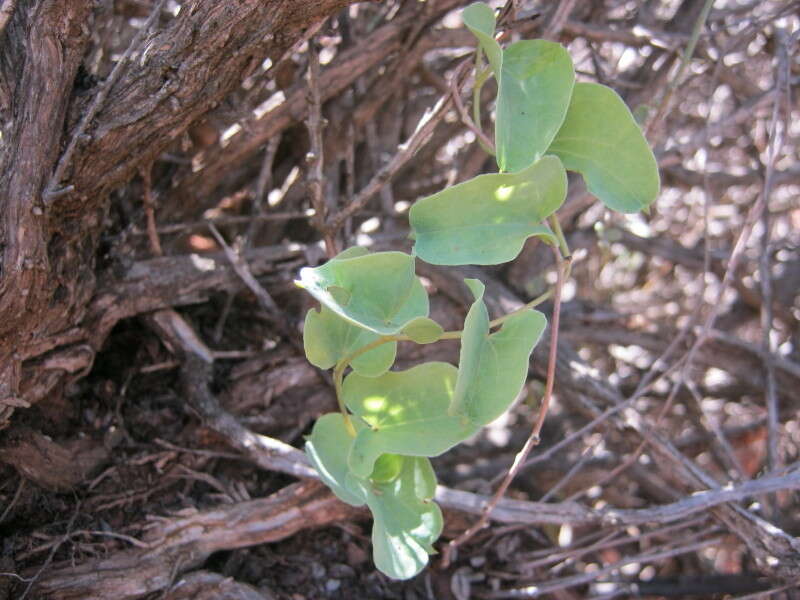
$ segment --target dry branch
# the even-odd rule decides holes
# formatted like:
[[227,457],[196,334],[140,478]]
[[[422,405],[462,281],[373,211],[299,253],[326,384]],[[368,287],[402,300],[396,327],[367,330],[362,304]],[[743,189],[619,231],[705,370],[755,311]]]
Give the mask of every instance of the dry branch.
[[315,482],[305,482],[292,485],[267,498],[221,507],[186,517],[158,519],[152,522],[145,540],[151,546],[146,549],[132,549],[115,554],[108,558],[87,562],[77,566],[69,564],[58,565],[40,579],[36,590],[45,597],[55,600],[82,600],[88,598],[99,600],[122,600],[137,598],[173,586],[174,576],[199,565],[213,552],[278,541],[307,528],[319,527],[357,516],[358,511],[336,500],[322,485]]

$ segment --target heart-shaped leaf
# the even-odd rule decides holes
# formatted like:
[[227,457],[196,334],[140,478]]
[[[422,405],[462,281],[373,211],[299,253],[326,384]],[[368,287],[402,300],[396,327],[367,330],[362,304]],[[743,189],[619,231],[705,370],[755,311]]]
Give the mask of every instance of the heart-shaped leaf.
[[[307,312],[303,331],[304,349],[309,362],[322,369],[330,369],[341,359],[349,355],[358,349],[378,339],[378,334],[354,325],[323,305],[319,311],[312,309]],[[396,342],[388,342],[358,356],[350,363],[354,370],[364,376],[375,377],[387,371],[394,362],[396,353]]]
[[489,6],[481,2],[476,2],[465,8],[462,13],[462,18],[465,25],[476,37],[491,66],[495,73],[500,73],[502,61],[502,49],[494,37],[495,26],[496,20],[494,12]]
[[451,265],[475,264],[488,265],[510,261],[518,255],[526,239],[532,236],[540,236],[555,244],[552,232],[540,222],[558,209],[565,201],[567,182],[566,173],[558,158],[546,156],[518,173],[481,175],[416,202],[409,216],[415,239],[415,251],[421,259],[432,264]]
[[600,199],[608,208],[625,213],[633,213],[648,207],[656,198],[659,192],[660,182],[656,160],[642,132],[624,101],[611,88],[595,83],[576,83],[566,118],[548,151],[560,158],[567,169],[581,173],[589,191]]
[[388,372],[376,378],[366,378],[352,372],[344,381],[342,395],[348,408],[369,425],[360,430],[351,447],[348,466],[357,477],[366,477],[372,472],[375,462],[380,455],[387,453],[426,457],[437,456],[475,433],[479,429],[462,416],[448,413],[456,383],[457,369],[451,365],[440,361],[418,365],[406,371]]
[[401,252],[381,252],[356,256],[337,257],[316,268],[303,268],[300,272],[300,280],[296,282],[332,311],[353,324],[381,335],[396,334],[415,318],[427,316],[429,307],[427,294],[415,273],[414,257]]
[[517,397],[527,378],[529,357],[546,326],[546,318],[540,311],[525,310],[507,318],[498,332],[490,334],[489,316],[483,298],[485,286],[478,280],[468,278],[465,282],[473,293],[475,300],[467,315],[462,335],[459,368],[451,412],[465,416],[476,426],[487,425],[506,411]]
[[543,40],[522,40],[511,45],[503,51],[496,110],[495,135],[497,164],[502,172],[515,172],[526,168],[539,159],[549,147],[566,116],[574,83],[574,68],[568,52],[560,44]]
[[378,569],[390,577],[397,579],[407,579],[416,575],[427,565],[429,554],[434,553],[433,544],[441,533],[443,525],[441,510],[431,499],[435,490],[435,476],[427,458],[404,457],[404,463],[399,477],[388,483],[375,485],[366,500],[374,518],[372,536],[374,561]]
[[[329,413],[318,419],[306,441],[305,450],[310,461],[320,476],[321,480],[330,488],[339,499],[354,506],[361,506],[366,503],[367,497],[364,488],[348,485],[348,470],[347,459],[354,438],[348,433],[342,414],[337,413]],[[354,419],[354,425],[357,431],[365,426]]]

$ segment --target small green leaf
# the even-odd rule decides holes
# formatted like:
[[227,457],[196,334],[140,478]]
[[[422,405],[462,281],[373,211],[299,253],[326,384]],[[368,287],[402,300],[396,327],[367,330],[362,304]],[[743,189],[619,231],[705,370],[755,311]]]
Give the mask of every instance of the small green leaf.
[[382,454],[376,461],[372,472],[369,479],[377,483],[387,483],[399,476],[403,465],[404,457],[396,454]]
[[[341,359],[349,355],[358,349],[378,339],[379,335],[350,323],[323,305],[320,310],[310,309],[306,316],[303,332],[304,349],[309,362],[322,369],[330,369]],[[354,370],[364,376],[373,377],[380,375],[389,369],[395,360],[397,342],[387,342],[357,357],[351,364]]]
[[541,40],[524,40],[513,44],[503,51],[502,68],[500,72],[496,111],[495,136],[497,163],[502,172],[517,172],[529,166],[541,157],[550,145],[565,119],[574,83],[574,70],[571,58],[565,48],[557,43]]
[[[354,506],[362,506],[368,500],[363,490],[348,485],[347,479],[348,473],[347,459],[353,440],[346,428],[343,416],[338,413],[329,413],[319,418],[305,444],[305,451],[310,461],[319,474],[321,479],[334,493],[341,500]],[[357,430],[363,428],[364,424],[353,422]]]
[[567,169],[581,173],[590,192],[596,196],[610,209],[625,213],[632,213],[647,208],[656,198],[659,192],[660,182],[656,160],[643,134],[623,100],[610,88],[596,83],[576,83],[566,118],[548,151],[560,158]]
[[418,365],[406,371],[388,372],[376,378],[365,378],[353,372],[344,380],[342,396],[348,408],[368,424],[357,435],[351,448],[348,463],[350,470],[359,477],[366,477],[372,472],[373,466],[380,455],[388,453],[427,457],[439,455],[476,432],[477,428],[462,416],[451,415],[447,412],[455,390],[457,370],[447,363],[433,362]]
[[[490,334],[488,311],[483,301],[484,285],[476,279],[468,279],[464,281],[473,293],[475,300],[467,315],[461,340],[461,349],[457,383],[450,412],[455,414],[464,415],[476,426],[487,425],[506,411],[518,395],[527,378],[529,356],[546,327],[546,319],[540,311],[526,310],[508,317],[498,332]],[[357,434],[357,439],[363,434],[365,430]]]
[[420,481],[432,478],[433,474],[429,461],[424,458],[405,457],[404,464],[399,477],[388,483],[376,485],[367,498],[367,503],[373,515],[374,521],[372,534],[373,556],[377,568],[390,577],[396,579],[407,579],[416,575],[427,565],[429,554],[433,553],[433,543],[438,539],[443,527],[442,513],[437,504],[431,501],[435,485],[425,488],[426,495],[421,495]]
[[400,252],[380,252],[342,258],[337,257],[316,268],[303,268],[300,272],[300,280],[296,282],[324,305],[346,320],[357,326],[382,335],[396,334],[415,318],[427,316],[429,307],[427,294],[415,273],[414,257]]
[[555,239],[550,229],[540,223],[562,205],[566,196],[567,179],[565,170],[557,158],[547,155],[519,173],[481,175],[416,202],[410,211],[410,223],[416,235],[415,251],[421,259],[432,264],[451,265],[475,264],[488,265],[510,261],[518,255],[527,237],[540,236],[555,244]]
[[465,25],[473,34],[478,39],[480,47],[486,55],[489,62],[495,73],[500,73],[502,61],[502,49],[494,37],[495,26],[496,20],[494,12],[489,6],[481,2],[476,2],[465,8],[462,13],[462,18]]
[[420,317],[408,324],[401,332],[408,336],[414,342],[420,344],[429,344],[439,340],[444,332],[443,327],[431,319],[426,317]]

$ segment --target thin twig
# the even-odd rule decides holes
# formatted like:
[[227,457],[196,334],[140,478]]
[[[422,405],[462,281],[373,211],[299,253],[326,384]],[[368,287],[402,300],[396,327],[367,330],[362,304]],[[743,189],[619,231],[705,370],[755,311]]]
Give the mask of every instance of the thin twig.
[[[249,217],[245,217],[248,221],[248,228],[241,241],[241,250],[245,251],[252,246],[263,220],[257,217],[263,217],[263,201],[272,182],[272,168],[276,152],[281,139],[281,135],[276,135],[270,139],[267,145],[254,192],[252,213]],[[236,296],[235,291],[228,291],[226,297],[225,302],[212,332],[212,337],[217,343],[221,341],[225,326]]]
[[649,139],[653,135],[669,109],[672,97],[675,91],[683,82],[683,76],[692,58],[699,38],[713,4],[713,0],[706,0],[695,23],[688,43],[681,58],[681,62],[677,72],[671,80],[665,93],[661,100],[654,116],[648,125],[646,131],[646,135]]
[[11,501],[6,507],[3,512],[0,516],[0,524],[2,524],[12,509],[19,499],[25,486],[26,480],[24,477],[20,476],[20,481],[14,496]]
[[229,246],[213,223],[209,222],[208,225],[209,230],[222,248],[232,267],[237,274],[256,297],[264,310],[270,318],[279,322],[280,310],[273,298],[256,280],[242,256]]
[[322,129],[324,125],[321,112],[321,96],[319,86],[319,54],[315,39],[310,39],[308,49],[308,64],[307,75],[308,83],[309,107],[306,125],[309,133],[310,147],[306,156],[307,168],[307,183],[312,205],[316,211],[311,221],[323,237],[328,258],[335,256],[338,252],[334,234],[335,228],[331,228],[327,223],[328,207],[325,200],[323,170],[324,162]]
[[[173,223],[157,226],[156,233],[162,235],[179,234],[195,230],[206,229],[209,222],[219,226],[249,225],[258,224],[269,222],[276,222],[308,218],[308,213],[304,211],[282,211],[248,215],[225,215],[198,221],[182,223]],[[135,236],[149,235],[148,230],[134,229],[130,233]],[[245,241],[251,239],[253,235],[248,230]]]
[[54,543],[45,561],[29,581],[28,585],[19,600],[24,600],[28,595],[31,590],[44,571],[49,567],[57,551],[63,544],[69,540],[75,522],[80,512],[81,504],[82,503],[78,502],[68,523],[67,524],[65,534]]
[[155,256],[163,256],[163,252],[158,234],[155,213],[154,201],[152,191],[151,165],[149,164],[140,168],[140,174],[143,182],[144,204],[146,215],[147,227],[147,232],[151,253]]
[[[362,190],[358,192],[350,203],[330,220],[330,227],[335,230],[341,227],[345,220],[361,210],[383,186],[387,182],[406,164],[430,137],[436,127],[445,115],[452,101],[452,96],[448,93],[440,98],[433,108],[427,111],[408,140],[399,146],[397,152],[388,163],[379,170]],[[454,78],[459,79],[469,64],[466,60],[456,70]]]
[[[774,180],[775,162],[782,147],[788,112],[782,119],[780,113],[781,99],[786,97],[788,107],[789,85],[789,41],[784,31],[776,37],[782,42],[778,47],[778,62],[776,87],[778,91],[774,102],[769,134],[769,142],[762,194],[764,200],[761,209],[760,219],[762,224],[761,249],[759,268],[762,301],[761,305],[762,349],[765,357],[774,353],[772,341],[773,301],[770,261],[770,222],[769,199]],[[767,411],[767,464],[770,472],[774,472],[780,465],[780,456],[778,450],[779,409],[775,369],[772,360],[765,360],[764,365],[766,373],[765,400]]]
[[577,0],[563,0],[559,2],[553,15],[546,27],[542,37],[549,40],[556,40],[561,32],[574,8]]
[[264,201],[272,185],[272,170],[274,161],[281,139],[281,135],[276,135],[271,138],[266,146],[260,172],[257,180],[254,193],[252,215],[244,243],[245,249],[254,243],[260,225],[263,220],[263,209]]
[[721,536],[664,550],[641,554],[625,558],[599,569],[570,576],[529,585],[522,589],[492,592],[481,597],[495,599],[516,598],[537,598],[553,592],[585,584],[612,573],[624,566],[633,563],[645,563],[694,552],[703,548],[721,543],[725,539]]

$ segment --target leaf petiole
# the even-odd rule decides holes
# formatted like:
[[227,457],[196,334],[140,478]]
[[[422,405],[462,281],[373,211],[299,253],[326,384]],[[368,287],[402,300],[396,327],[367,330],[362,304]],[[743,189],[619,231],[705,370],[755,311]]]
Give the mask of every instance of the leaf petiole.
[[557,215],[554,213],[547,217],[551,227],[556,236],[561,254],[562,258],[566,259],[571,257],[571,253],[564,234],[561,228]]

